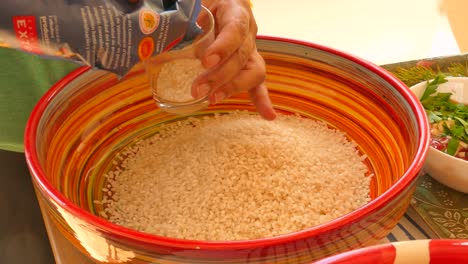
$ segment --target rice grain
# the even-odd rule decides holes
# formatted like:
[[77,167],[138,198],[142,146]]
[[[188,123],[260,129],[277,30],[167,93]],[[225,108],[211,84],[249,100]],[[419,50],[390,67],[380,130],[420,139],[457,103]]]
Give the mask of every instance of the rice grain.
[[200,60],[196,59],[178,59],[167,62],[163,65],[157,79],[157,85],[156,87],[157,95],[164,100],[175,102],[187,102],[195,99],[191,93],[191,89],[193,82],[199,75],[205,71],[204,67],[202,65]]

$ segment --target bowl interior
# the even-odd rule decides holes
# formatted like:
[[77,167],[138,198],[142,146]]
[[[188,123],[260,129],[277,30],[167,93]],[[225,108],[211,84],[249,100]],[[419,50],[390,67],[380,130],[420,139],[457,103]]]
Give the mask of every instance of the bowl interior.
[[[359,145],[359,151],[367,156],[366,163],[369,169],[368,175],[373,177],[371,183],[371,204],[390,189],[395,190],[387,196],[389,200],[414,180],[419,172],[418,167],[425,154],[427,130],[421,124],[425,121],[417,106],[416,101],[403,85],[388,74],[344,54],[328,51],[320,47],[313,47],[281,40],[260,39],[257,45],[267,64],[267,82],[275,108],[281,113],[288,114],[297,113],[306,117],[324,120],[331,126],[346,132],[348,137]],[[93,202],[102,199],[106,179],[102,176],[118,164],[116,157],[125,148],[137,140],[145,138],[157,133],[160,125],[186,118],[161,111],[155,105],[142,68],[138,67],[120,81],[114,76],[105,72],[82,69],[51,90],[41,102],[30,125],[34,132],[28,142],[35,150],[30,157],[37,166],[33,174],[33,180],[43,187],[43,191],[55,199],[66,200],[97,217],[103,208]],[[240,94],[217,105],[211,106],[190,116],[201,116],[240,110],[255,111],[246,94]],[[406,181],[399,180],[404,176]]]

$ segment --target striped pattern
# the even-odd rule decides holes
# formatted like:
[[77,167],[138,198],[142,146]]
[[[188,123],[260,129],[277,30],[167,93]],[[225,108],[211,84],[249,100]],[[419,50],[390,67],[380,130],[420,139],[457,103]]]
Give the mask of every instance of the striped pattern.
[[[427,132],[425,114],[405,86],[381,69],[347,55],[318,46],[279,40],[258,40],[258,46],[267,63],[267,81],[275,107],[282,113],[298,113],[307,117],[324,119],[332,126],[344,131],[359,145],[360,151],[369,157],[366,161],[372,181],[371,202],[357,211],[320,226],[278,237],[248,241],[213,242],[171,239],[141,233],[112,224],[97,216],[102,208],[92,202],[103,198],[101,189],[105,184],[103,174],[118,164],[115,158],[123,148],[138,139],[157,133],[159,124],[176,121],[180,117],[161,112],[155,106],[142,69],[137,69],[119,82],[114,76],[103,72],[80,69],[49,92],[34,111],[26,133],[26,154],[30,163],[34,181],[43,209],[72,244],[96,261],[124,261],[131,255],[133,263],[155,262],[160,263],[304,263],[351,249],[376,244],[389,234],[408,208],[427,147]],[[255,111],[245,93],[196,114],[199,116],[228,112],[238,109]]]
[[317,261],[315,264],[352,264],[356,263],[365,264],[405,264],[409,263],[428,264],[463,264],[468,263],[468,240],[447,240],[442,239],[438,240],[419,240],[400,242],[390,243],[364,248],[343,253]]
[[426,223],[417,213],[411,205],[405,214],[391,232],[380,242],[381,244],[401,241],[416,240],[423,240],[428,239],[439,238],[430,228]]

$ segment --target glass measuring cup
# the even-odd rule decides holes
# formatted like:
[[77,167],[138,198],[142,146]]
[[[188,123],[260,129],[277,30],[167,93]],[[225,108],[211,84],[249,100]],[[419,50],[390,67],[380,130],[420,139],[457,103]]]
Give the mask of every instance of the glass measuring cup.
[[191,44],[179,49],[167,51],[144,62],[154,100],[161,110],[171,113],[180,114],[185,114],[192,113],[204,108],[209,104],[208,99],[208,93],[203,95],[197,99],[192,97],[191,92],[191,87],[194,80],[205,71],[199,59],[203,54],[207,47],[214,41],[215,37],[214,29],[215,23],[213,15],[206,7],[202,6],[196,22],[202,31]]

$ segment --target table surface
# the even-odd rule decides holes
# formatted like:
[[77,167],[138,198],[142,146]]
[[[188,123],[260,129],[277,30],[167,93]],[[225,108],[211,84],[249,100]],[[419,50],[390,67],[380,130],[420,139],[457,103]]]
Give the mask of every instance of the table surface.
[[[310,41],[325,45],[359,56],[377,64],[384,64],[415,59],[458,54],[459,50],[446,18],[438,11],[438,0],[391,0],[357,0],[353,1],[337,0],[322,1],[296,0],[292,6],[285,7],[285,1],[275,0],[253,0],[253,8],[259,27],[259,34],[279,36]],[[49,264],[54,262],[47,237],[23,154],[0,150],[0,179],[4,183],[0,185],[0,204],[3,214],[0,218],[0,263],[16,264],[21,263]],[[456,192],[436,182],[427,175],[421,178],[411,205],[407,213],[389,236],[381,242],[434,238],[468,238],[468,195]]]

